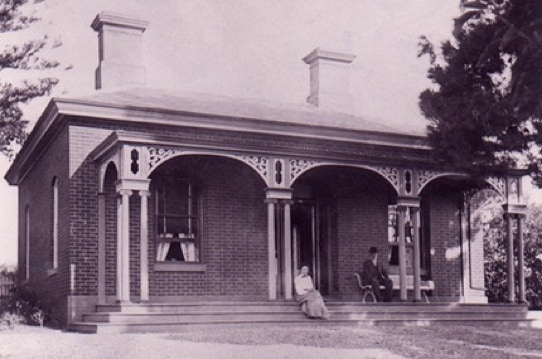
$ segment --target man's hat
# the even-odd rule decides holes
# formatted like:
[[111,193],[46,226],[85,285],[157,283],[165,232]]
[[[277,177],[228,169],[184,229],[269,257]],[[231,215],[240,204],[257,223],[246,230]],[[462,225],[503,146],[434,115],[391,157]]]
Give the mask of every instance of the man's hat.
[[369,253],[373,254],[371,253],[378,253],[378,251],[376,247],[372,246],[371,248],[370,246]]

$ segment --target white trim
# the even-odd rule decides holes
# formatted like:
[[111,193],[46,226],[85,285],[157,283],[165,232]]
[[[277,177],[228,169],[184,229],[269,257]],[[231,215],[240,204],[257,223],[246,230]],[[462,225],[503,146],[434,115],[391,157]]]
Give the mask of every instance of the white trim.
[[25,234],[24,232],[25,238],[25,280],[29,281],[30,277],[30,272],[29,274],[30,268],[30,212],[29,205],[25,205],[25,219],[24,228]]
[[58,238],[59,216],[59,210],[58,195],[59,191],[58,186],[58,177],[54,177],[52,186],[53,198],[53,258],[52,269],[58,268]]

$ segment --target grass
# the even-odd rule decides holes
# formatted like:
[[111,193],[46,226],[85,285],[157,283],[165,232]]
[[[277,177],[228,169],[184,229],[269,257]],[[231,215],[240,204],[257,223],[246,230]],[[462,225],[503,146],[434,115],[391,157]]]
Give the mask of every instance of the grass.
[[184,358],[328,358],[443,358],[542,358],[542,330],[471,326],[450,326],[418,327],[398,326],[364,327],[323,325],[318,322],[305,326],[224,327],[183,331],[174,333],[148,334],[89,335],[63,332],[55,330],[19,326],[14,330],[0,331],[0,359],[31,358]]

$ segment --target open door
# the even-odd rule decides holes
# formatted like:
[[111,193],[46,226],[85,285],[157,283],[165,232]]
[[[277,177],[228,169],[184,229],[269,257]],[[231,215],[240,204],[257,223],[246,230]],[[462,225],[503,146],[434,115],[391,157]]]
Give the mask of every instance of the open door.
[[291,217],[292,221],[292,267],[294,270],[294,275],[297,275],[301,266],[306,265],[310,267],[310,274],[313,279],[315,287],[324,295],[329,294],[329,246],[327,224],[327,211],[324,205],[312,202],[302,201],[296,201],[292,207]]

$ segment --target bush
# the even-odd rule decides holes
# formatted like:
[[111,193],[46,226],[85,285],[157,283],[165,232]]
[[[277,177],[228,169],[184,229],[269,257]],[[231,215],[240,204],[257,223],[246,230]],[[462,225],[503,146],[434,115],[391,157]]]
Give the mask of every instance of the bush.
[[[10,291],[9,296],[0,301],[0,330],[12,329],[19,324],[26,324],[33,325],[38,324],[43,327],[45,320],[49,317],[46,312],[42,308],[34,291],[26,284],[16,284]],[[4,268],[0,270],[0,276],[7,278],[16,283],[16,271]]]

